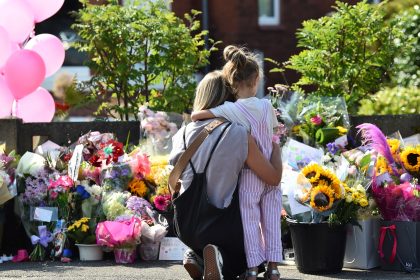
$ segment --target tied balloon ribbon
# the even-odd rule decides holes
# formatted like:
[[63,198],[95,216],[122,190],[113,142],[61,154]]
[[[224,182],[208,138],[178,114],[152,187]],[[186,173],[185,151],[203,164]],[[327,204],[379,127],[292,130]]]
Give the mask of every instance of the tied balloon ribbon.
[[40,244],[44,247],[47,247],[49,242],[53,241],[53,237],[51,233],[47,230],[46,226],[39,226],[38,228],[39,236],[33,235],[31,237],[31,241],[33,245]]
[[389,259],[389,263],[391,264],[394,262],[397,250],[397,241],[396,232],[395,234],[396,226],[394,225],[392,225],[387,227],[383,226],[380,229],[380,237],[379,241],[378,252],[382,260],[383,258],[384,260],[383,245],[384,241],[387,230],[389,230],[391,233],[393,237],[393,245],[391,255]]

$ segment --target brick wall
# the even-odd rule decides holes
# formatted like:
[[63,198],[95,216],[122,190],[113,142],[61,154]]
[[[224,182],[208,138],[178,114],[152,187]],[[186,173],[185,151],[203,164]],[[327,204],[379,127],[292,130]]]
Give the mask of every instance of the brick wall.
[[[280,0],[281,22],[279,26],[271,27],[263,27],[258,25],[258,1],[252,0],[208,0],[209,10],[209,25],[210,37],[214,39],[224,41],[219,47],[219,52],[213,55],[211,59],[211,69],[220,68],[223,63],[221,52],[226,45],[233,44],[245,45],[252,50],[258,50],[263,52],[265,57],[269,57],[281,62],[285,61],[292,55],[297,53],[295,33],[300,26],[303,20],[321,17],[332,11],[331,7],[335,2],[335,0]],[[192,9],[202,10],[201,4],[202,0],[177,0],[172,3],[172,8],[175,13],[180,16]],[[265,72],[267,86],[275,83],[284,82],[278,74],[268,74],[268,70],[273,67],[266,63]],[[290,82],[297,80],[297,75],[290,71],[285,74]],[[353,4],[358,0],[347,0],[346,2]]]

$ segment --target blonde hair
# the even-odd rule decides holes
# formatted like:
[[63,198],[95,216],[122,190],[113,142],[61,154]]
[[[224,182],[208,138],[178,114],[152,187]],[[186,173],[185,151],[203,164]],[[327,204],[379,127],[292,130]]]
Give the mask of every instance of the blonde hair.
[[244,82],[246,86],[250,87],[254,86],[257,78],[263,76],[262,70],[260,66],[256,55],[245,48],[241,48],[233,45],[230,45],[224,48],[223,55],[226,62],[222,70],[223,74],[232,87],[235,94],[237,94],[237,89],[239,85]]
[[200,82],[197,87],[193,106],[193,110],[196,111],[210,109],[222,104],[224,101],[228,100],[233,101],[233,97],[231,89],[223,76],[221,71],[214,71],[207,74]]

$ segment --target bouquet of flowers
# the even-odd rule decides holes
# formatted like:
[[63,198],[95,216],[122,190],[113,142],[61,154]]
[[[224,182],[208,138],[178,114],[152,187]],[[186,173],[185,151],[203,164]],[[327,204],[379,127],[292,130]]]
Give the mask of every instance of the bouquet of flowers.
[[419,183],[420,173],[420,145],[410,146],[404,146],[400,139],[387,139],[380,129],[372,124],[365,123],[357,127],[362,134],[363,143],[366,147],[374,150],[378,154],[376,159],[375,170],[372,183],[372,193],[381,214],[385,220],[408,221],[420,221],[420,187]]
[[[301,170],[298,177],[297,182],[298,187],[295,192],[295,198],[301,203],[310,207],[311,213],[310,222],[317,223],[327,221],[332,224],[339,224],[356,223],[358,210],[361,208],[368,206],[368,200],[366,194],[366,187],[361,179],[348,179],[346,174],[337,175],[339,172],[331,170],[317,163],[310,163]],[[341,181],[339,177],[345,178]]]
[[0,206],[6,202],[11,199],[17,194],[16,191],[10,188],[11,185],[14,180],[14,172],[16,165],[16,156],[14,152],[12,152],[8,155],[0,152]]
[[74,222],[69,226],[67,228],[67,236],[77,244],[96,244],[96,234],[95,236],[96,225],[95,220],[87,217],[84,217]]
[[168,115],[164,112],[154,112],[145,106],[141,106],[139,109],[139,117],[141,120],[141,127],[145,137],[151,140],[152,150],[156,154],[166,154],[170,152],[172,143],[171,140],[172,136],[176,133],[178,129],[176,124],[168,121]]
[[151,160],[151,169],[150,174],[146,177],[146,181],[150,187],[151,191],[150,192],[149,200],[156,209],[163,212],[170,210],[171,204],[171,198],[168,187],[168,183],[169,175],[173,167],[169,165],[169,161],[167,156],[161,156],[159,157],[153,157]]
[[279,108],[283,117],[291,132],[291,137],[313,147],[325,147],[326,144],[332,142],[341,136],[346,135],[350,125],[349,118],[345,102],[343,98],[333,97],[307,96],[306,98],[301,98],[298,94],[294,94],[288,101],[281,103]]

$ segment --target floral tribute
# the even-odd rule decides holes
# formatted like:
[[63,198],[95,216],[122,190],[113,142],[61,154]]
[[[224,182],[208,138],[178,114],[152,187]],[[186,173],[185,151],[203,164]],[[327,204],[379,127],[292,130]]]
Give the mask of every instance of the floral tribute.
[[365,146],[371,149],[377,153],[377,159],[375,165],[375,170],[372,183],[372,194],[377,204],[381,214],[385,220],[408,221],[420,221],[420,187],[419,183],[420,175],[420,145],[405,146],[401,139],[391,138],[386,138],[380,129],[373,124],[365,123],[357,127],[361,133]]
[[[50,143],[31,153],[24,154],[16,169],[19,194],[20,215],[28,236],[38,236],[37,243],[33,243],[35,247],[32,260],[39,260],[45,256],[60,257],[68,243],[66,239],[79,244],[98,244],[96,232],[98,225],[108,221],[125,224],[131,221],[135,221],[135,231],[130,233],[130,237],[119,236],[121,242],[110,247],[117,248],[128,246],[133,247],[139,243],[144,230],[144,242],[159,242],[166,234],[165,224],[160,223],[158,212],[170,210],[170,202],[166,187],[170,169],[167,159],[151,157],[143,151],[142,147],[125,146],[109,133],[91,132],[80,137],[77,142],[69,147],[63,147]],[[8,183],[14,178],[9,176]]]

